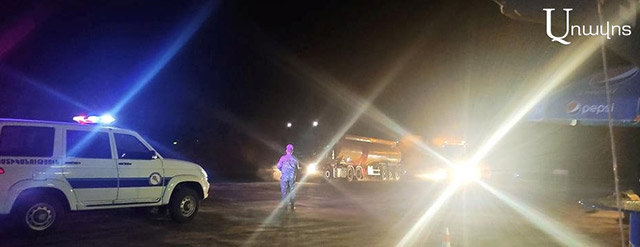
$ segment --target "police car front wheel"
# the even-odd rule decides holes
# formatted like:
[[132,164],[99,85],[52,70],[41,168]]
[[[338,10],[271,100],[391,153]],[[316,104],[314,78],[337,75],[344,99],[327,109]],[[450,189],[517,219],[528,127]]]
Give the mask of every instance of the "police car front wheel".
[[173,220],[177,222],[182,223],[187,222],[193,219],[199,210],[200,202],[198,195],[194,190],[188,187],[184,186],[179,186],[173,194],[171,198],[170,202],[168,206],[170,215]]
[[30,199],[26,199],[20,203],[15,215],[15,220],[17,224],[17,230],[24,234],[43,234],[54,230],[60,223],[64,215],[64,211],[60,202],[56,198],[47,196],[41,196],[41,197]]

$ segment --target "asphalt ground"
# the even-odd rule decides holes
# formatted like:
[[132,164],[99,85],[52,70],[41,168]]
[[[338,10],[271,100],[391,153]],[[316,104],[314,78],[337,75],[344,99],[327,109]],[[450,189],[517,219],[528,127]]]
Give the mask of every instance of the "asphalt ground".
[[561,181],[513,181],[488,182],[502,196],[496,196],[477,184],[468,184],[460,187],[436,210],[420,224],[416,224],[437,200],[448,185],[444,183],[410,182],[340,182],[336,183],[316,182],[298,183],[296,211],[278,209],[280,193],[278,182],[246,183],[213,183],[210,198],[204,201],[196,218],[191,222],[184,224],[173,223],[165,214],[143,213],[129,209],[80,212],[69,214],[64,223],[55,233],[38,238],[10,235],[6,229],[1,231],[0,246],[57,246],[61,247],[78,246],[88,247],[161,246],[395,246],[403,242],[408,246],[441,246],[445,235],[445,229],[449,229],[451,246],[619,246],[620,241],[617,229],[617,213],[605,211],[586,213],[576,201],[582,197],[597,196],[608,192],[609,188],[588,188]]

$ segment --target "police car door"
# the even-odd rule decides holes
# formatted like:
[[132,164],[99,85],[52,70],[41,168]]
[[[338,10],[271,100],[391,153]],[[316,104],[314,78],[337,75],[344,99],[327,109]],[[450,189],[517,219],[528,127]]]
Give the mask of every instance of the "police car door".
[[70,127],[65,130],[65,148],[64,173],[67,180],[73,189],[78,201],[85,206],[92,206],[113,204],[117,194],[117,182],[118,176],[116,162],[110,143],[110,136],[108,130],[104,130],[97,127],[93,130],[89,130],[85,128],[78,128]]
[[119,175],[119,187],[117,203],[134,203],[157,202],[161,199],[163,192],[163,171],[161,159],[158,159],[157,154],[147,144],[142,141],[137,134],[122,132],[115,130],[114,135],[118,159],[117,160]]

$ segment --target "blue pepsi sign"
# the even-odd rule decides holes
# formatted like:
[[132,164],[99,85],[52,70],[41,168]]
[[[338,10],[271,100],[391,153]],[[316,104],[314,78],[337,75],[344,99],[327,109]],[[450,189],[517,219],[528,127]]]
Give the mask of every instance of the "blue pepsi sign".
[[528,114],[528,120],[536,121],[562,122],[576,120],[584,124],[595,124],[606,123],[608,120],[608,113],[610,113],[615,124],[636,124],[640,118],[640,77],[638,67],[613,69],[609,71],[611,93],[611,105],[607,105],[606,90],[606,86],[604,82],[602,73],[596,74],[571,83],[562,88],[539,104]]

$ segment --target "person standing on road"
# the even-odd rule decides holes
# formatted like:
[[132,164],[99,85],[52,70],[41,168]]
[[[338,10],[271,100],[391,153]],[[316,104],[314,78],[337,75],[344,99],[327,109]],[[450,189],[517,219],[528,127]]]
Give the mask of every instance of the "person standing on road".
[[276,167],[281,171],[281,176],[280,180],[281,184],[281,193],[283,204],[286,203],[286,198],[289,197],[289,201],[291,209],[295,211],[295,193],[294,191],[295,187],[296,173],[299,168],[300,170],[299,164],[297,158],[293,156],[293,152],[294,148],[292,144],[288,144],[286,147],[286,154],[281,157]]

